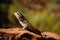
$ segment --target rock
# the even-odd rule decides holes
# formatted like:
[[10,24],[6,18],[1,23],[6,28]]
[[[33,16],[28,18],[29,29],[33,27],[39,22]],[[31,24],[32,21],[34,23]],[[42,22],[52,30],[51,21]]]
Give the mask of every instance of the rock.
[[10,28],[8,29],[0,29],[0,40],[60,40],[60,36],[58,34],[49,32],[42,32],[47,35],[44,37],[40,35],[38,35],[29,31],[20,29],[21,28]]

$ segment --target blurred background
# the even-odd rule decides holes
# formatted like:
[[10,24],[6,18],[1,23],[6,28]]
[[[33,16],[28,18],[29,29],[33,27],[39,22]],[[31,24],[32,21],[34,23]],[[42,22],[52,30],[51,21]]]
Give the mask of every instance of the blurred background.
[[19,27],[20,26],[18,20],[15,18],[14,13],[15,12],[20,11],[18,12],[22,12],[22,13],[25,17],[32,25],[36,27],[40,30],[43,31],[54,32],[60,34],[60,0],[0,0],[0,28],[4,28],[15,27]]

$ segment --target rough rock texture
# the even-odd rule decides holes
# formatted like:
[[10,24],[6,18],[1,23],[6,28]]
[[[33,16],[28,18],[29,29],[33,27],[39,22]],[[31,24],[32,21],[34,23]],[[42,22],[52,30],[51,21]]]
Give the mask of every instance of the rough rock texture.
[[44,34],[48,35],[44,37],[40,35],[35,34],[26,30],[23,30],[19,28],[10,28],[8,29],[0,29],[0,40],[60,40],[60,36],[54,33],[48,32],[44,32]]

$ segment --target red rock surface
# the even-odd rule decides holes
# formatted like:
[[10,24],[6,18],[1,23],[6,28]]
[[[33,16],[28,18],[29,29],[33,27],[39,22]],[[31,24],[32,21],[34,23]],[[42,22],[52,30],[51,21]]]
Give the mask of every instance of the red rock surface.
[[[20,37],[22,35],[26,33],[33,35],[33,40],[38,40],[36,39],[41,37],[41,35],[38,35],[33,33],[26,30],[23,30],[19,28],[10,28],[8,29],[0,29],[0,34],[1,32],[4,33],[11,34],[15,34],[17,36],[15,37]],[[50,37],[55,39],[60,40],[60,36],[58,34],[50,32],[42,32],[47,35],[46,38],[49,38]]]

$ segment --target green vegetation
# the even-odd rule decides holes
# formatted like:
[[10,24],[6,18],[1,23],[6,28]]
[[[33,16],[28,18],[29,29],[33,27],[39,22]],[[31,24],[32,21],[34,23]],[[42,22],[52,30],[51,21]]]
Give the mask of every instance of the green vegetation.
[[[22,13],[26,18],[32,25],[37,27],[39,30],[44,31],[56,32],[56,33],[60,34],[60,15],[54,12],[50,6],[52,5],[53,6],[51,3],[47,8],[42,9],[44,10],[42,11],[38,10],[38,12],[35,8],[35,10],[31,9],[28,9],[29,7],[29,5],[32,6],[32,4],[30,4],[27,6],[22,5],[24,4],[20,4],[15,0],[14,0],[13,4],[10,5],[8,17],[10,21],[10,22],[9,26],[11,23],[11,27],[12,25],[15,26],[17,24],[15,19],[13,15],[14,12],[19,11],[20,12],[21,10]],[[2,6],[4,6],[6,5],[2,4]],[[3,10],[5,10],[4,7],[3,8]],[[33,6],[33,8],[34,8],[34,7]],[[51,8],[51,9],[50,10],[50,8]],[[59,11],[59,13],[60,13],[60,12]],[[17,19],[17,21],[18,21],[18,20]]]

